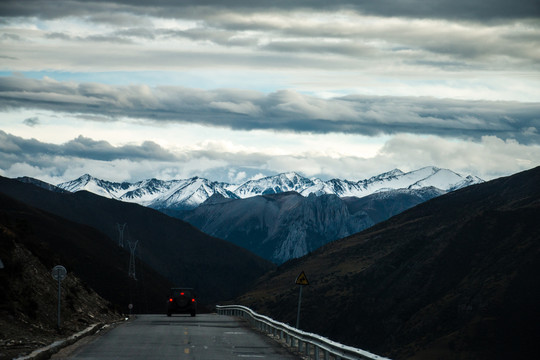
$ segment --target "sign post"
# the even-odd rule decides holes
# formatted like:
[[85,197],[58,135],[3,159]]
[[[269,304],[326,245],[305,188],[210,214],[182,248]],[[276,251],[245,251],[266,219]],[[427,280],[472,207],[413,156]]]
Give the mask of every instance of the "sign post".
[[61,305],[61,281],[66,278],[67,271],[64,266],[58,265],[52,269],[52,277],[56,280],[58,281],[58,298],[57,319],[57,328],[59,331],[60,327],[60,323]]
[[302,294],[302,290],[303,286],[305,286],[309,285],[309,283],[307,277],[304,272],[305,271],[302,271],[295,281],[295,284],[300,285],[299,296],[298,306],[297,315],[296,328],[299,329],[300,317],[301,302]]

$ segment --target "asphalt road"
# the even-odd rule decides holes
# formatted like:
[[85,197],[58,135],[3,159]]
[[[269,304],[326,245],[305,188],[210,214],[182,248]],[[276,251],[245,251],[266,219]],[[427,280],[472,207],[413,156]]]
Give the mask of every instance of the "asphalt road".
[[73,348],[53,356],[52,359],[83,359],[87,360],[96,359],[184,359],[218,360],[236,359],[299,359],[268,337],[249,328],[246,323],[234,317],[212,314],[200,314],[195,317],[183,315],[176,315],[169,317],[161,315],[138,315],[135,319],[120,325],[99,336],[95,336]]

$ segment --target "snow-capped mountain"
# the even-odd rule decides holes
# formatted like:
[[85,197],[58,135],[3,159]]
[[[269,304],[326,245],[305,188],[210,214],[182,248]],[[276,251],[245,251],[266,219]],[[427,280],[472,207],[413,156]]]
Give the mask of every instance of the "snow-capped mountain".
[[246,182],[242,184],[231,184],[212,181],[198,177],[188,179],[166,181],[154,179],[145,180],[134,183],[116,183],[94,178],[89,175],[84,175],[73,181],[57,184],[58,187],[72,192],[84,190],[106,197],[124,201],[131,202],[158,209],[194,209],[215,194],[219,194],[226,198],[235,199],[239,198],[243,199],[255,196],[269,194],[275,194],[294,191],[306,197],[312,194],[319,196],[325,194],[332,194],[341,197],[364,197],[379,192],[400,189],[419,189],[433,187],[445,192],[451,191],[484,181],[480,178],[471,176],[463,176],[450,170],[433,167],[426,167],[421,169],[405,173],[397,169],[358,182],[336,179],[325,181],[316,178],[310,179],[293,172],[285,173]]
[[427,167],[405,173],[397,169],[358,181],[335,179],[325,181],[315,178],[310,179],[293,172],[285,173],[237,184],[215,182],[198,177],[188,179],[167,181],[152,179],[131,183],[113,183],[85,175],[75,180],[57,185],[58,187],[72,192],[85,190],[110,198],[135,203],[156,209],[189,222],[208,234],[230,241],[274,262],[279,263],[301,256],[326,243],[362,230],[420,203],[454,190],[482,182],[478,177],[460,175],[450,170],[433,167]]
[[137,203],[141,205],[158,209],[170,208],[173,209],[184,209],[197,207],[215,193],[220,194],[228,198],[239,198],[226,188],[228,184],[209,181],[205,179],[197,177],[181,180],[174,180],[166,181],[155,179],[150,179],[141,181],[134,183],[118,183],[101,180],[86,174],[79,178],[69,182],[58,184],[59,188],[73,192],[85,190],[105,197],[123,201]]
[[239,198],[247,198],[260,195],[269,194],[281,193],[290,191],[294,191],[300,193],[314,185],[314,181],[304,177],[294,172],[289,172],[255,180],[251,180],[244,183],[237,187],[234,192]]

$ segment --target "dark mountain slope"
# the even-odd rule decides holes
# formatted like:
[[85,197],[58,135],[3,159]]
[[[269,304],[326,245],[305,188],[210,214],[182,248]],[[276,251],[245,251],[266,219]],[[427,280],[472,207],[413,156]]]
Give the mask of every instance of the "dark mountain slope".
[[82,330],[92,324],[113,322],[119,320],[121,316],[110,303],[99,296],[70,270],[62,283],[62,298],[60,331],[57,331],[57,300],[58,293],[57,282],[51,277],[51,268],[30,252],[20,241],[20,235],[24,236],[25,228],[19,225],[9,228],[0,223],[0,256],[4,266],[0,268],[0,359],[4,360],[16,358]]
[[[110,301],[121,311],[128,312],[127,305],[133,303],[137,312],[163,312],[165,297],[172,283],[141,262],[137,263],[141,282],[136,282],[129,280],[127,271],[129,259],[129,253],[116,245],[104,234],[91,227],[75,223],[27,205],[0,193],[0,225],[5,232],[16,235],[16,242],[26,248],[42,263],[50,269],[59,264],[64,265],[69,273],[74,273],[93,289],[97,291],[101,296]],[[32,311],[39,312],[39,308]]]
[[188,286],[196,288],[202,302],[208,303],[233,297],[246,289],[251,283],[268,270],[272,268],[271,264],[241,248],[222,240],[210,237],[183,221],[169,217],[158,211],[141,206],[108,199],[86,192],[81,192],[66,194],[48,191],[36,186],[5,178],[0,178],[0,191],[31,205],[75,222],[92,226],[107,235],[114,244],[118,242],[117,223],[128,223],[124,236],[125,240],[138,241],[137,254],[142,260],[177,286]]
[[244,199],[226,199],[217,193],[194,210],[178,212],[168,211],[172,216],[176,216],[192,224],[206,233],[226,240],[243,247],[266,259],[278,264],[290,259],[302,256],[329,242],[358,232],[422,202],[441,195],[443,191],[433,188],[392,190],[374,194],[361,198],[352,197],[342,198],[332,194],[303,196],[296,192],[285,192],[252,197]]
[[293,281],[303,269],[312,285],[306,287],[302,299],[302,328],[348,344],[398,359],[491,359],[524,358],[539,352],[540,323],[540,167],[529,171],[460,190],[431,200],[360,233],[324,246],[310,255],[287,263],[262,279],[257,287],[243,297],[239,301],[273,317],[295,324],[298,290]]

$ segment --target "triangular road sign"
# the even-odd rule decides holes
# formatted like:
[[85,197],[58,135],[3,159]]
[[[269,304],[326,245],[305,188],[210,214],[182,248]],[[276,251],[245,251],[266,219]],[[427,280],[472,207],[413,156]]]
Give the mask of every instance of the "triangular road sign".
[[297,278],[295,282],[298,285],[309,285],[309,283],[307,277],[304,272],[303,270]]

